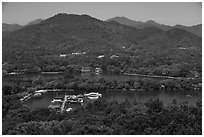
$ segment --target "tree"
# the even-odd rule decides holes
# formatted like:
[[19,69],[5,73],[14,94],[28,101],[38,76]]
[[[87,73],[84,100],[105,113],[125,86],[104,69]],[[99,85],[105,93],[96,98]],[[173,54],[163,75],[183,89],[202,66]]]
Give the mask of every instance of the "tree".
[[158,99],[152,100],[154,99],[151,99],[145,103],[145,105],[148,109],[148,112],[151,113],[157,113],[161,112],[163,108],[163,104],[162,101],[161,101]]
[[53,130],[54,126],[58,124],[58,121],[41,122],[32,121],[31,121],[27,123],[22,123],[18,125],[12,130],[8,133],[10,134],[17,135],[52,135],[54,134]]

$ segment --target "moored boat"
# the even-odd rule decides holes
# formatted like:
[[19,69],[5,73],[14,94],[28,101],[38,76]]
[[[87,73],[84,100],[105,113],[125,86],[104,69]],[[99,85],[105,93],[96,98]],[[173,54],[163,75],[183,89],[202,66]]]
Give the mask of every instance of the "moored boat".
[[58,102],[64,102],[60,99],[53,99],[51,102],[53,103]]
[[48,91],[46,90],[39,90],[35,91],[35,93],[44,93]]
[[93,99],[98,99],[100,97],[98,96],[89,96],[86,98]]
[[91,97],[96,96],[102,97],[101,96],[103,95],[97,92],[96,93],[94,92],[90,92],[92,93],[84,94],[84,96],[93,96]]
[[36,93],[32,96],[37,97],[38,97],[42,95],[42,93]]
[[72,110],[72,108],[70,107],[66,109],[66,112],[68,112]]
[[92,93],[84,94],[84,96],[90,99],[99,99],[97,98],[102,97],[102,94],[101,94],[97,92],[97,93],[94,92],[90,92]]

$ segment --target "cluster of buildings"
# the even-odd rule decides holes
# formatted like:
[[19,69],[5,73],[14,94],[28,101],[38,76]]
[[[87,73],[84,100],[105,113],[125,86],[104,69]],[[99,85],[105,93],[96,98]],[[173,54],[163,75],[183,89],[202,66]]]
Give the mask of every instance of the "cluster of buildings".
[[51,102],[51,103],[48,108],[52,110],[54,110],[58,112],[62,112],[64,111],[68,112],[74,109],[72,106],[75,105],[75,106],[78,105],[78,106],[83,105],[83,104],[85,101],[85,99],[89,99],[94,100],[99,99],[97,98],[102,97],[102,94],[93,92],[87,94],[81,95],[83,94],[75,95],[70,95],[58,96],[54,98]]
[[[89,74],[101,74],[102,73],[102,69],[99,67],[95,67],[95,68],[87,66],[88,67],[82,67],[81,71],[84,75],[84,73]],[[119,58],[119,56],[117,55],[111,55],[110,57],[111,59],[115,58]],[[96,57],[99,59],[103,58],[106,56],[102,54]]]

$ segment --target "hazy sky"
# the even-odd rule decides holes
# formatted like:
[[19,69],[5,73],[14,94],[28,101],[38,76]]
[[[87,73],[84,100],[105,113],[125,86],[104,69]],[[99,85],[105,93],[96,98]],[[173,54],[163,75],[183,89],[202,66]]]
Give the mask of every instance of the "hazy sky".
[[166,3],[157,2],[151,3],[147,2],[143,3],[133,2],[135,3],[120,3],[122,2],[114,3],[92,3],[88,2],[84,3],[73,3],[69,2],[65,3],[60,2],[50,3],[43,3],[39,2],[33,3],[29,2],[29,3],[22,2],[22,3],[18,2],[18,3],[12,2],[14,3],[3,3],[2,6],[2,17],[3,23],[7,23],[11,24],[16,23],[23,25],[27,24],[29,22],[39,18],[46,19],[56,14],[61,13],[83,14],[87,14],[94,17],[99,19],[104,20],[117,16],[124,16],[130,19],[140,21],[154,20],[159,23],[170,25],[182,24],[183,25],[193,25],[202,23],[202,4],[197,2],[193,3],[176,3],[178,2]]

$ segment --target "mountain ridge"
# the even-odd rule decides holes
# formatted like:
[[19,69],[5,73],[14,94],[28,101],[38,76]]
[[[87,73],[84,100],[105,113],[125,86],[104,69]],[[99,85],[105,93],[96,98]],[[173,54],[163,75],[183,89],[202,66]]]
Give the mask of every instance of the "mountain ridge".
[[201,37],[202,37],[202,24],[192,25],[192,26],[176,25],[172,26],[163,24],[160,24],[152,20],[149,20],[145,22],[140,21],[136,21],[129,19],[126,17],[115,17],[111,18],[105,21],[107,21],[107,22],[111,21],[115,21],[119,23],[124,25],[128,25],[133,27],[141,29],[141,28],[150,27],[157,27],[165,31],[170,29],[173,28],[180,28],[184,29],[189,32],[193,33]]
[[[124,16],[118,16],[105,20],[107,22],[114,21],[124,25],[126,25],[141,29],[141,28],[150,27],[157,27],[165,31],[170,29],[173,28],[180,28],[184,29],[189,32],[196,34],[198,36],[202,37],[202,24],[200,24],[189,26],[182,25],[178,24],[173,26],[157,23],[156,21],[152,20],[148,20],[145,22],[132,20]],[[12,24],[2,23],[2,32],[9,32],[17,30],[22,28],[26,26],[38,24],[43,21],[45,20],[41,19],[36,19],[34,20],[29,22],[25,25],[21,25],[17,24],[18,23]],[[88,16],[90,15],[82,14],[82,16]],[[68,14],[71,15],[75,15],[73,14]],[[66,14],[65,12],[64,14]]]

